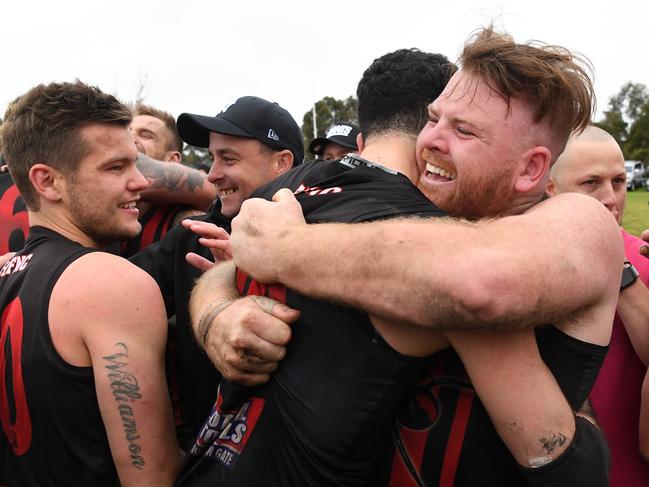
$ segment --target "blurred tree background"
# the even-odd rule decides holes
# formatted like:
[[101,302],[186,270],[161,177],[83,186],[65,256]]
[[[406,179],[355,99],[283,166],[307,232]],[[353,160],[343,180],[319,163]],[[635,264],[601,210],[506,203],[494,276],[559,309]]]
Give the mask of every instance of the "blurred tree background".
[[649,92],[644,84],[628,82],[622,86],[618,93],[610,98],[608,108],[604,113],[603,118],[594,124],[610,133],[618,142],[623,151],[626,160],[638,160],[649,164]]
[[[323,98],[315,103],[315,110],[317,137],[325,136],[327,131],[335,122],[346,121],[356,124],[358,124],[357,108],[358,104],[356,97],[351,96],[344,100],[339,100],[328,96]],[[313,108],[303,115],[302,132],[305,149],[308,151],[308,145],[314,137],[314,131]],[[307,154],[308,159],[311,154]]]
[[182,152],[182,163],[191,167],[198,168],[199,166],[207,164],[207,166],[211,166],[211,158],[208,149],[204,148],[194,147],[186,143]]

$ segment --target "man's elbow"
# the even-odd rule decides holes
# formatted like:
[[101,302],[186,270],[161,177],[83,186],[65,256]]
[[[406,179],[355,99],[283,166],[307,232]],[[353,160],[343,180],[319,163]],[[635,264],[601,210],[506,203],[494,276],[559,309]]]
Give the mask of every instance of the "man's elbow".
[[455,300],[459,311],[465,318],[465,326],[479,328],[501,326],[516,321],[515,317],[521,315],[520,302],[520,290],[515,280],[509,279],[504,275],[496,272],[484,272],[478,271],[475,276],[458,285]]

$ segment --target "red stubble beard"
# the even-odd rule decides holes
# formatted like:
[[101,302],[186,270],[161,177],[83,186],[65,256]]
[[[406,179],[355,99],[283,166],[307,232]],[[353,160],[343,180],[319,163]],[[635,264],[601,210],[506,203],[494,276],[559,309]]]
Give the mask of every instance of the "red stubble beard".
[[[454,181],[437,185],[429,183],[424,177],[419,178],[418,189],[431,201],[450,216],[473,220],[506,215],[511,211],[515,195],[512,186],[510,168],[513,164],[498,164],[498,171],[493,168],[487,175],[484,170],[479,174],[475,171],[458,171]],[[422,159],[444,169],[449,170],[451,165],[446,161],[434,155],[425,148],[422,152]]]

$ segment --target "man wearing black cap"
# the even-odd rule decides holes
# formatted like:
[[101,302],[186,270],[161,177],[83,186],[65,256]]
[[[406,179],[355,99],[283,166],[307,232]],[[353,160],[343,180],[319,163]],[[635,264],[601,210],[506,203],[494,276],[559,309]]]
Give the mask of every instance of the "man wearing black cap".
[[325,137],[314,138],[309,145],[309,151],[313,154],[325,160],[337,160],[341,159],[348,153],[358,153],[358,146],[357,139],[360,133],[357,126],[349,122],[336,122],[328,131]]
[[[182,113],[177,120],[178,132],[184,141],[195,146],[209,148],[213,163],[207,179],[217,187],[219,198],[206,216],[199,218],[213,223],[229,232],[231,219],[237,214],[243,201],[258,187],[264,185],[303,160],[304,154],[300,128],[288,112],[277,104],[253,96],[244,96],[213,117]],[[191,231],[176,226],[164,238],[132,257],[131,261],[151,274],[161,288],[168,316],[176,315],[176,373],[181,397],[179,399],[181,410],[176,412],[176,423],[184,426],[178,430],[182,446],[184,439],[191,440],[211,409],[220,377],[203,351],[197,346],[192,334],[187,306],[191,289],[200,272],[185,261],[186,254],[192,252],[211,259],[211,252],[199,244],[199,237]]]
[[213,158],[213,164],[207,178],[216,185],[222,206],[221,213],[231,219],[237,214],[243,201],[249,197],[256,188],[270,181],[296,164],[301,163],[304,155],[299,127],[289,113],[277,104],[252,96],[246,96],[239,99],[215,117],[196,115],[184,113],[178,117],[178,129],[181,136],[187,143],[200,147],[208,147]]

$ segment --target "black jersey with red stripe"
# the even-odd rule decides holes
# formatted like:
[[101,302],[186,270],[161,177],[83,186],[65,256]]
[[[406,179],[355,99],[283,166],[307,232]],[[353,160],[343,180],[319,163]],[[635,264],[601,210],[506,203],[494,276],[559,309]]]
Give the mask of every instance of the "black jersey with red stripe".
[[[372,485],[388,485],[396,487],[474,487],[526,486],[525,482],[514,459],[498,435],[483,405],[476,395],[458,355],[451,348],[436,354],[426,375],[413,390],[395,420],[392,430],[393,443]],[[541,357],[554,375],[568,401],[574,410],[579,410],[593,385],[606,353],[607,347],[586,343],[569,336],[553,326],[537,327],[535,333]]]
[[129,258],[155,242],[161,240],[175,224],[177,219],[180,214],[190,209],[188,206],[168,204],[170,205],[155,205],[148,209],[139,219],[142,226],[142,230],[138,236],[131,239],[120,241],[120,254],[122,257]]
[[23,248],[27,236],[29,232],[29,223],[27,211],[24,201],[20,194],[18,189],[9,173],[0,173],[0,256],[11,251],[17,251]]
[[120,485],[98,404],[92,367],[73,366],[64,361],[55,349],[49,329],[48,312],[51,293],[59,277],[72,262],[92,251],[44,227],[32,227],[24,249],[0,269],[0,307],[2,331],[0,335],[0,420],[3,432],[0,436],[3,443],[1,464],[7,485],[24,487],[86,485],[95,487]]
[[[239,272],[237,278],[238,289],[245,294],[267,295],[301,311],[300,319],[292,327],[293,333],[286,357],[266,385],[248,389],[222,380],[217,402],[187,459],[178,485],[278,486],[293,485],[368,485],[381,453],[387,446],[391,420],[404,397],[420,378],[429,360],[405,356],[392,349],[377,332],[364,312],[304,297],[281,286],[260,284]],[[404,176],[355,156],[338,161],[323,161],[301,165],[254,194],[269,199],[279,188],[288,187],[295,192],[308,222],[358,222],[407,215],[438,216],[443,213],[420,193]]]

